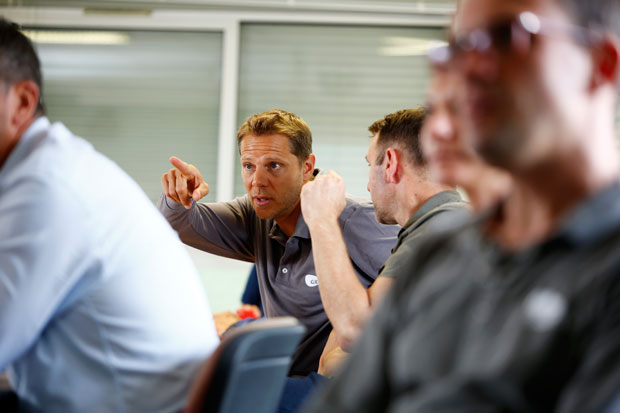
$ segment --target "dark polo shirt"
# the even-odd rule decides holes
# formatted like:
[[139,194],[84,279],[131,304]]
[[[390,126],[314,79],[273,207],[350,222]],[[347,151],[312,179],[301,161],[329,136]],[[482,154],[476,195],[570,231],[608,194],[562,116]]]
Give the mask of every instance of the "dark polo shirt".
[[[301,215],[298,220],[293,236],[288,238],[273,220],[259,219],[246,195],[229,202],[213,203],[194,203],[190,210],[162,195],[158,207],[185,244],[221,256],[256,263],[259,288],[266,317],[293,316],[306,326],[307,332],[293,357],[290,374],[304,376],[317,369],[320,356],[332,328],[321,302],[312,252],[309,230]],[[339,218],[339,224],[354,268],[361,282],[366,288],[373,282],[395,243],[400,226],[383,226],[376,221],[373,206],[369,201],[347,197],[345,208]]]
[[616,184],[587,200],[566,217],[553,235],[543,242],[516,253],[507,252],[482,235],[484,219],[468,224],[460,230],[425,244],[411,260],[410,275],[399,278],[363,334],[342,373],[306,412],[552,412],[599,412],[620,389],[620,209],[620,186]]
[[428,235],[447,230],[470,217],[469,205],[465,202],[457,191],[447,190],[436,194],[423,203],[400,231],[398,235],[398,241],[392,251],[392,255],[388,258],[380,272],[381,277],[397,277],[408,269],[402,265],[410,265],[408,257],[416,251],[425,241]]

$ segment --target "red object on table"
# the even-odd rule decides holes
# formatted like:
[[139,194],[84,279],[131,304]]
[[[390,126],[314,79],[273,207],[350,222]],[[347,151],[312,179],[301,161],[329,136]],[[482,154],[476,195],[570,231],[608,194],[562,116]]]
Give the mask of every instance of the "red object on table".
[[254,319],[259,318],[259,315],[255,314],[257,313],[251,309],[245,308],[240,308],[236,310],[236,314],[243,320],[250,318]]

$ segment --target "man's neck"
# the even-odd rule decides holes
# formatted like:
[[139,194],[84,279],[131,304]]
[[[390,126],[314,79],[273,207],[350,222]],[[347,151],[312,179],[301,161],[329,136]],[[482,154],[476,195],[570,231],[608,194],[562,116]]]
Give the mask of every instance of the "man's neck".
[[593,156],[579,156],[569,162],[560,159],[519,175],[513,174],[514,181],[513,190],[502,207],[501,213],[493,217],[488,223],[488,234],[506,249],[515,251],[524,249],[541,242],[547,238],[556,230],[561,220],[574,208],[592,195],[610,185],[619,178],[617,156],[614,150],[612,156],[604,156],[599,159]]
[[488,166],[479,169],[477,174],[468,178],[468,182],[463,184],[462,188],[466,193],[473,211],[478,212],[484,211],[496,205],[500,201],[508,197],[512,189],[512,179],[507,172]]
[[411,218],[422,206],[426,202],[431,198],[441,192],[449,190],[454,190],[455,188],[450,186],[428,181],[422,181],[424,182],[410,183],[403,186],[403,190],[397,190],[397,201],[396,222],[401,226],[405,226]]
[[289,237],[293,235],[295,231],[297,222],[301,213],[301,206],[299,201],[293,209],[286,217],[280,218],[275,218],[274,220],[281,230]]
[[4,142],[0,141],[0,169],[3,167],[6,161],[17,145],[26,131],[40,116],[36,115],[32,118],[19,127],[14,133],[9,136],[5,137]]

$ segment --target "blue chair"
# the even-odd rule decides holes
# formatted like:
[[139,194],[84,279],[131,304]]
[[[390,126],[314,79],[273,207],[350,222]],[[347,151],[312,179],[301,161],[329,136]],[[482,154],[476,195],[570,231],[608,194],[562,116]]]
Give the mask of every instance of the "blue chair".
[[227,413],[251,412],[256,413],[273,413],[278,406],[293,354],[306,329],[295,319],[290,317],[263,319],[235,328],[225,334],[220,344],[213,354],[205,363],[194,382],[184,413],[212,412]]

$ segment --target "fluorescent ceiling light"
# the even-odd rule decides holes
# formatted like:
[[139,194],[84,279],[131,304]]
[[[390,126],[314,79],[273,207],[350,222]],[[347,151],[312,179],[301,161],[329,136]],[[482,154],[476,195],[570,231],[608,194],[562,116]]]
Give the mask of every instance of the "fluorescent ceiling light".
[[404,37],[385,37],[383,40],[385,45],[379,48],[379,54],[385,56],[422,56],[427,54],[429,50],[439,46],[446,45],[445,41],[427,39],[423,39]]
[[120,32],[98,31],[62,31],[40,30],[23,30],[24,34],[30,38],[34,43],[57,44],[95,45],[120,45],[127,44],[131,41],[129,35]]

